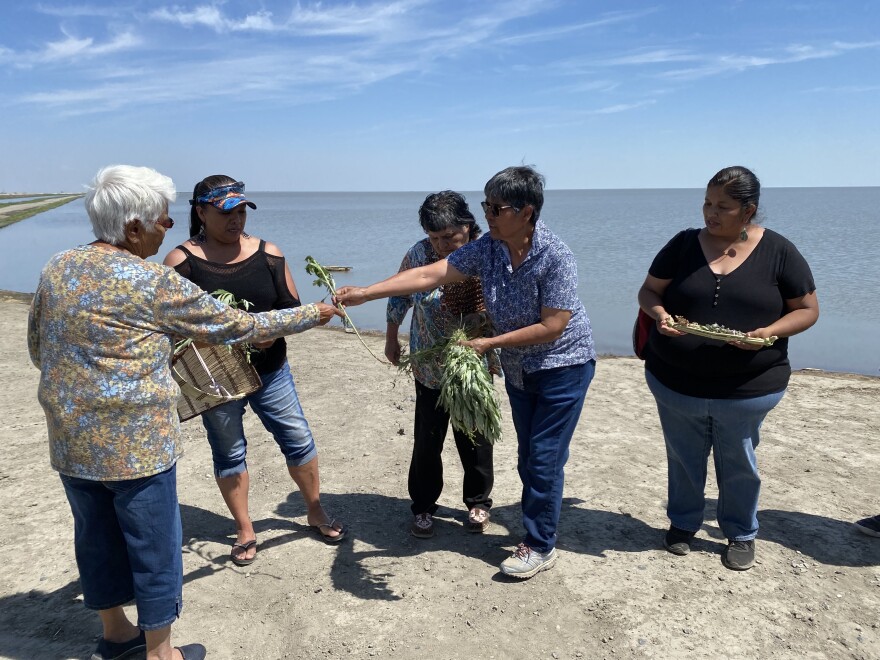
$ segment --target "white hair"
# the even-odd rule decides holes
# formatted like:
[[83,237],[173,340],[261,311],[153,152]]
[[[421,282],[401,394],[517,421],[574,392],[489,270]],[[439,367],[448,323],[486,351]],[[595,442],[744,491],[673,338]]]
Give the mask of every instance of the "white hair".
[[93,227],[93,232],[99,240],[115,245],[125,242],[125,225],[137,218],[149,228],[160,218],[167,207],[176,197],[176,189],[171,179],[150,168],[125,165],[113,165],[101,169],[90,186],[85,198],[85,206]]

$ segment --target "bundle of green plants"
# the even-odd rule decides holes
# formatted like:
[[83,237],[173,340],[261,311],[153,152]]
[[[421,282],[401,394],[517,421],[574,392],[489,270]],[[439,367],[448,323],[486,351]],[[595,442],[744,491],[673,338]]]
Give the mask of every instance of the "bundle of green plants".
[[454,428],[464,433],[473,441],[478,433],[493,444],[501,438],[501,417],[499,405],[492,379],[483,357],[470,347],[460,344],[469,338],[464,329],[457,328],[446,340],[424,350],[402,356],[400,362],[400,370],[410,371],[413,364],[423,360],[435,359],[439,354],[442,358],[443,372],[439,402],[450,416],[450,420]]

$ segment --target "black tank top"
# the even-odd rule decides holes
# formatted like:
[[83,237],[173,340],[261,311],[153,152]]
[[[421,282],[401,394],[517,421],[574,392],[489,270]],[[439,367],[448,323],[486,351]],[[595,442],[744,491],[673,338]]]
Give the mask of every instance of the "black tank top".
[[[251,304],[248,311],[257,312],[296,307],[301,304],[289,290],[286,282],[284,257],[265,253],[265,241],[261,240],[257,251],[245,260],[230,264],[223,264],[209,261],[194,255],[183,245],[176,246],[186,255],[186,259],[175,267],[176,272],[210,293],[220,288],[230,292],[239,300],[248,300]],[[286,341],[280,337],[269,348],[257,350],[251,354],[251,362],[259,374],[266,374],[275,371],[282,367],[286,358]]]

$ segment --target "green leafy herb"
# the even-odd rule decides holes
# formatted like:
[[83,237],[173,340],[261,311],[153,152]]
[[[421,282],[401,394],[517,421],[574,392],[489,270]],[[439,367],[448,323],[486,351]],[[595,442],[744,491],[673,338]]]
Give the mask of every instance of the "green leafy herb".
[[439,342],[433,346],[401,357],[399,367],[400,371],[411,371],[413,365],[429,360],[435,360],[439,355],[442,359],[443,371],[439,402],[449,414],[453,427],[464,433],[472,440],[479,434],[492,444],[501,438],[501,418],[499,405],[493,383],[485,361],[473,348],[459,344],[469,338],[465,330],[459,327],[444,341]]
[[[306,264],[305,271],[316,278],[313,283],[316,286],[322,286],[328,289],[331,296],[336,296],[336,286],[333,278],[329,271],[312,257],[308,255],[305,260]],[[337,303],[337,308],[341,311],[348,326],[352,329],[368,352],[378,361],[382,363],[387,363],[386,361],[378,358],[364,341],[345,309],[344,305]]]

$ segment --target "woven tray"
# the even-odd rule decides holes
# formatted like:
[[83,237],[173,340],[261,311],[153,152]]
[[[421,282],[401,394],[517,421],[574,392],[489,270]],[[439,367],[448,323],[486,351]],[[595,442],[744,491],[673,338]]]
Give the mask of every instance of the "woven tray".
[[247,358],[246,349],[241,345],[225,346],[210,345],[197,347],[191,343],[174,355],[172,362],[173,377],[180,387],[181,393],[177,406],[178,413],[181,421],[185,421],[199,415],[208,410],[231,401],[240,399],[258,390],[262,385],[261,379]]

